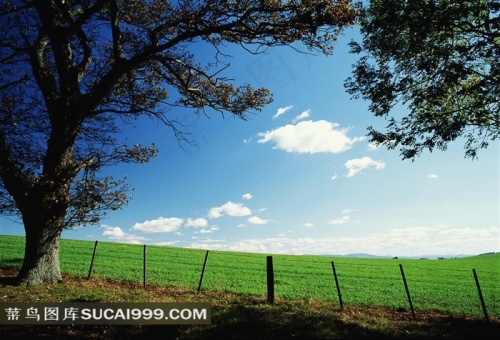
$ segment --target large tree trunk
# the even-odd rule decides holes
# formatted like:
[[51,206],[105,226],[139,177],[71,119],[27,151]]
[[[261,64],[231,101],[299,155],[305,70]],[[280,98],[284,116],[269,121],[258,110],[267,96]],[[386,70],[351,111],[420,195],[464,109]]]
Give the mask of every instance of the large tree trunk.
[[36,220],[32,221],[28,221],[24,218],[24,223],[26,235],[25,254],[23,264],[17,278],[17,284],[30,285],[42,283],[50,283],[61,282],[62,278],[60,268],[60,240],[62,228],[56,225],[51,224],[39,225]]
[[69,192],[70,184],[76,173],[73,156],[74,142],[78,131],[78,123],[74,123],[77,127],[71,129],[63,125],[53,130],[48,141],[47,150],[43,166],[43,171],[26,191],[25,196],[20,199],[19,208],[22,218],[26,235],[25,254],[23,264],[17,278],[19,284],[30,285],[44,283],[53,283],[63,281],[60,269],[60,240],[62,231],[65,226],[65,219],[70,203]]

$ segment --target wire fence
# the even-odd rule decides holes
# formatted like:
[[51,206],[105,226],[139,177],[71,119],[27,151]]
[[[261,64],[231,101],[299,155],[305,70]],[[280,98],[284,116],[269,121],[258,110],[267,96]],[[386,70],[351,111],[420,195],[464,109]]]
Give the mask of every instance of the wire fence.
[[[448,314],[500,319],[500,255],[442,260],[368,259],[327,256],[272,255],[272,280],[269,280],[268,254],[230,252],[156,246],[144,246],[116,243],[61,240],[61,270],[67,274],[88,277],[140,282],[146,288],[150,286],[167,286],[202,292],[215,291],[256,296],[264,302],[287,300],[297,300],[306,302],[323,301],[338,309],[343,306],[377,306],[400,310],[406,312],[434,311]],[[0,245],[0,266],[6,266],[20,268],[24,254],[24,241],[13,238],[2,238]],[[405,286],[400,265],[404,269],[407,291]]]
[[[462,259],[434,260],[406,260],[341,258],[317,256],[270,255],[250,253],[239,253],[153,246],[138,246],[114,244],[98,244],[96,240],[93,251],[85,250],[78,258],[86,258],[88,276],[110,277],[141,282],[145,285],[179,286],[198,291],[216,291],[240,293],[260,296],[270,303],[281,300],[327,301],[340,308],[344,305],[369,306],[379,306],[415,312],[423,310],[490,318],[500,318],[500,288],[498,284],[500,276],[499,268],[476,261],[470,265],[480,265],[477,271]],[[73,262],[74,268],[69,270],[82,275],[82,263]]]

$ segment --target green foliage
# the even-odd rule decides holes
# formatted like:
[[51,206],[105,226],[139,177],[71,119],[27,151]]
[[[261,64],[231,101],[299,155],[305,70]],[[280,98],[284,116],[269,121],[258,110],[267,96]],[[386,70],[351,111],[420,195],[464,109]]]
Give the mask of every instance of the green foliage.
[[[273,255],[276,300],[324,301],[339,306],[331,262],[335,264],[344,306],[376,306],[410,310],[400,271],[399,264],[403,266],[411,295],[416,312],[432,310],[451,314],[482,317],[482,311],[472,271],[476,269],[487,308],[490,317],[500,318],[500,288],[497,283],[500,276],[500,253],[455,259],[434,260],[374,259],[310,256]],[[236,293],[267,298],[266,254],[210,251],[202,284],[202,291]],[[206,251],[197,249],[189,249],[155,246],[147,246],[147,284],[181,288],[197,291]],[[92,277],[143,282],[143,246],[102,242],[98,242]],[[94,242],[87,241],[61,240],[61,270],[72,275],[87,277],[94,247]],[[24,237],[0,236],[0,266],[19,267],[22,257]]]
[[[360,22],[363,39],[362,44],[351,42],[352,52],[361,56],[354,69],[352,78],[347,79],[345,85],[349,93],[356,97],[370,101],[370,110],[377,116],[389,116],[389,122],[384,133],[369,126],[371,141],[393,149],[399,146],[403,159],[413,159],[425,149],[431,151],[435,148],[445,150],[449,142],[461,137],[465,137],[465,156],[473,158],[477,157],[478,149],[488,147],[488,142],[499,138],[500,132],[500,2],[489,0],[430,0],[420,1],[374,0],[364,9]],[[405,115],[394,112],[406,110]]]

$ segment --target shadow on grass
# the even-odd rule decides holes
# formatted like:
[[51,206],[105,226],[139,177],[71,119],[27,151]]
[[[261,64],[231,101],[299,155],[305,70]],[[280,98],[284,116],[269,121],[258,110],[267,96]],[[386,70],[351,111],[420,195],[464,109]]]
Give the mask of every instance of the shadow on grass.
[[276,306],[263,305],[257,306],[246,306],[236,305],[220,313],[216,313],[212,318],[212,325],[203,327],[199,326],[185,331],[186,338],[194,339],[215,338],[254,339],[287,339],[291,338],[306,339],[328,339],[374,337],[380,338],[387,335],[383,332],[370,330],[357,324],[349,324],[332,315],[326,315],[320,310],[306,310]]
[[[276,320],[266,320],[269,315],[252,311],[244,311],[246,307],[239,307],[237,313],[246,314],[244,318],[233,315],[229,312],[226,316],[218,315],[211,325],[195,326],[163,325],[134,326],[130,325],[124,326],[7,326],[1,327],[2,339],[13,338],[65,338],[72,336],[79,338],[124,339],[142,339],[157,338],[160,334],[162,339],[288,339],[294,337],[300,339],[364,338],[371,337],[375,338],[386,337],[384,333],[371,331],[356,325],[348,325],[338,320],[323,320],[317,317],[289,316],[283,322],[276,324]],[[278,316],[273,314],[272,318]]]
[[320,310],[304,310],[290,309],[266,305],[250,306],[235,305],[220,311],[212,310],[212,325],[197,325],[181,326],[177,325],[109,326],[0,326],[0,330],[3,339],[12,338],[68,338],[135,339],[157,338],[159,334],[164,339],[287,339],[291,338],[302,339],[374,339],[378,338],[393,339],[399,338],[414,339],[448,338],[457,339],[469,339],[473,338],[492,339],[499,335],[500,324],[477,320],[456,319],[441,317],[425,320],[403,320],[401,324],[388,324],[386,329],[372,327],[368,324],[352,321],[342,321],[342,313],[331,313],[327,315]]
[[[3,285],[16,285],[17,283],[17,278],[16,276],[11,274],[11,272],[15,272],[17,274],[18,271],[22,264],[23,259],[21,258],[17,258],[15,259],[4,259],[0,260],[0,284]],[[10,276],[3,276],[7,273],[2,269],[7,269],[9,273],[7,274]]]

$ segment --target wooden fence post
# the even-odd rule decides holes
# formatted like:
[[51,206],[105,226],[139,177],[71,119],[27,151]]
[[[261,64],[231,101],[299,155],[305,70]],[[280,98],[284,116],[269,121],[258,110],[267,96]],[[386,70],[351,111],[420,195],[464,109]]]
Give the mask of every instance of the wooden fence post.
[[198,293],[200,293],[201,289],[202,282],[207,261],[209,253],[209,249],[208,251],[207,249],[202,270],[199,283],[198,289]]
[[90,279],[91,273],[93,268],[94,258],[95,260],[96,251],[98,243],[97,239],[95,242],[95,244],[92,257],[89,271],[87,279]]
[[486,321],[490,322],[489,321],[489,318],[486,307],[481,290],[478,278],[475,269],[472,269],[478,291],[479,296],[483,311]]
[[274,304],[274,274],[272,256],[267,256],[267,281],[268,299],[267,299],[270,304]]
[[333,261],[331,261],[332,268],[334,277],[337,290],[340,306],[341,310],[343,310],[343,304],[342,299],[341,292],[337,276],[335,266]]
[[403,267],[400,263],[399,265],[400,269],[402,275],[405,288],[410,306],[412,314],[412,315],[415,319],[415,313],[410,294],[404,272]]
[[146,288],[146,283],[147,265],[147,247],[148,246],[144,245],[143,252],[143,287]]

